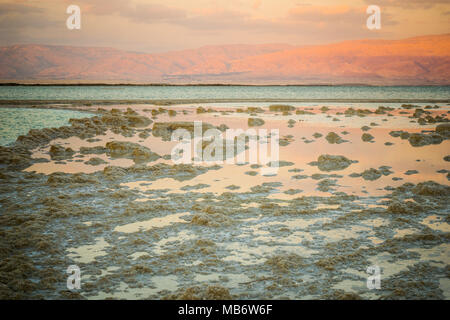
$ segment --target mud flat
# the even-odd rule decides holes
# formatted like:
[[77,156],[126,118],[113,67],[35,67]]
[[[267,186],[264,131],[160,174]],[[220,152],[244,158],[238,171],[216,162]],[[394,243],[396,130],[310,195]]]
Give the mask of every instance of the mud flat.
[[[71,120],[68,126],[31,130],[8,146],[0,147],[0,257],[0,298],[7,299],[356,299],[449,299],[450,230],[449,205],[450,192],[448,152],[449,148],[448,105],[426,108],[408,105],[392,108],[387,106],[372,110],[341,107],[316,108],[278,103],[271,108],[252,103],[238,109],[221,106],[199,109],[202,105],[169,107],[134,105],[92,106],[79,108],[93,112],[89,117]],[[277,175],[263,176],[259,170],[270,164],[174,164],[168,157],[175,142],[169,141],[170,133],[178,127],[190,128],[193,121],[201,120],[206,128],[248,128],[250,118],[258,118],[255,128],[278,128],[282,140]],[[381,290],[370,290],[366,287],[367,267],[375,265],[381,267]],[[81,290],[67,290],[67,268],[77,264],[81,270]],[[368,129],[374,138],[369,144],[360,138]]]

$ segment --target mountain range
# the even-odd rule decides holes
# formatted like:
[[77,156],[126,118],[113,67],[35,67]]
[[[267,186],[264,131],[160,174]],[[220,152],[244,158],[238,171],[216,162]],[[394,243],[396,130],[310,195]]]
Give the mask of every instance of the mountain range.
[[355,40],[323,45],[303,46],[296,46],[285,44],[239,45],[205,46],[197,49],[159,53],[146,53],[125,51],[112,48],[92,47],[59,46],[35,44],[4,46],[0,48],[0,77],[1,81],[49,83],[60,82],[149,83],[163,83],[184,84],[188,83],[293,84],[402,84],[407,85],[450,84],[450,34],[417,37],[399,40]]

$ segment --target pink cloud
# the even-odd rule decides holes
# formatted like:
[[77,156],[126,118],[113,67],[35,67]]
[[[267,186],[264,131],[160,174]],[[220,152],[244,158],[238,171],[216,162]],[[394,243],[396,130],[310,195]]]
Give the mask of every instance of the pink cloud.
[[[135,4],[131,1],[117,0],[98,0],[94,1],[88,0],[77,0],[81,5],[83,12],[98,15],[117,15],[128,19],[135,22],[144,23],[152,23],[166,21],[171,21],[177,19],[183,19],[186,15],[186,11],[182,9],[172,7],[161,4],[140,4],[142,3]],[[74,0],[65,0],[71,4]]]
[[252,7],[255,11],[256,10],[260,8],[262,4],[262,0],[254,0]]
[[427,9],[434,7],[434,6],[443,4],[448,5],[450,4],[450,0],[393,0],[376,0],[378,1],[370,0],[364,0],[368,4],[375,4],[381,7],[398,7],[406,9],[416,9],[420,8]]

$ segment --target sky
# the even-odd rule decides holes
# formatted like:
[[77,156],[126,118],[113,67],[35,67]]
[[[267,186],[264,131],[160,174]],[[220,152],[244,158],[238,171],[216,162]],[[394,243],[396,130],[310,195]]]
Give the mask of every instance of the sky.
[[[450,33],[450,0],[319,0],[313,1],[299,0],[86,0],[0,0],[0,46],[19,44],[41,44],[110,47],[131,51],[148,52],[162,52],[195,48],[207,45],[281,43],[295,45],[324,44],[346,40],[367,39],[399,39],[423,35]],[[381,10],[381,30],[369,30],[365,24],[369,15],[365,12],[369,5],[378,5]],[[81,30],[69,30],[66,26],[66,21],[69,16],[66,12],[68,5],[78,5],[81,10]]]

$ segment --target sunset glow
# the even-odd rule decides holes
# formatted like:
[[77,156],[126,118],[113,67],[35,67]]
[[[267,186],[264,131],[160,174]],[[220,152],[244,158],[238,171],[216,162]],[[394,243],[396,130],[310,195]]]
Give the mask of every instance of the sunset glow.
[[[32,43],[83,46],[104,46],[147,52],[158,52],[194,48],[206,45],[277,43],[287,43],[293,45],[322,44],[344,40],[367,39],[397,39],[423,35],[448,33],[450,29],[449,21],[450,5],[446,0],[431,1],[419,0],[410,1],[394,0],[382,0],[375,2],[367,0],[321,1],[275,0],[194,0],[190,1],[170,0],[133,0],[129,1],[113,0],[92,1],[88,0],[7,0],[1,0],[0,5],[0,45]],[[80,5],[82,17],[82,29],[73,33],[65,27],[66,9],[71,4]],[[381,9],[382,26],[380,30],[371,31],[366,28],[366,8],[372,4],[378,5]]]

